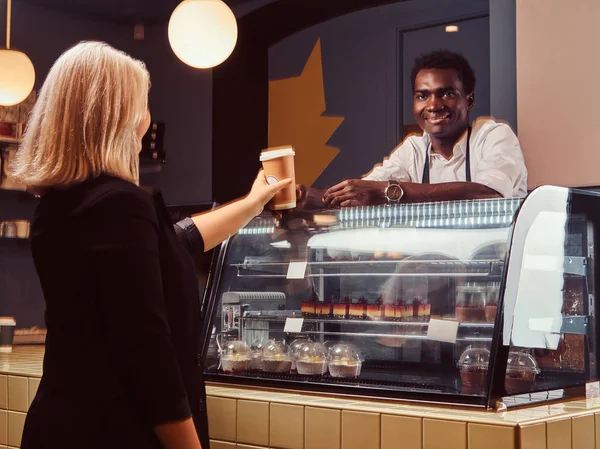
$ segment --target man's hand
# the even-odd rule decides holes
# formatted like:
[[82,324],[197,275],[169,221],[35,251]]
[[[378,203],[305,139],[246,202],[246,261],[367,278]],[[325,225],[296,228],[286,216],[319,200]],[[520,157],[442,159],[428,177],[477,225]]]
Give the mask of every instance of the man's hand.
[[386,203],[385,193],[385,189],[388,185],[387,181],[370,181],[358,179],[350,179],[342,182],[326,190],[323,196],[323,203],[329,208],[356,206],[375,205]]

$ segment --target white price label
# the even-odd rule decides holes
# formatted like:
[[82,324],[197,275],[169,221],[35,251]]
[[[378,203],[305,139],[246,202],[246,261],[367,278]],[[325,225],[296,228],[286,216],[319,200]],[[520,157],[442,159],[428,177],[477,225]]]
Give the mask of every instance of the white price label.
[[459,323],[456,321],[445,320],[431,319],[429,323],[427,334],[427,339],[432,340],[450,343],[455,343],[456,341]]
[[289,333],[299,333],[303,330],[302,329],[304,318],[286,318],[285,324],[284,327],[284,332]]
[[307,261],[293,261],[289,262],[287,274],[286,279],[304,279],[306,271],[307,265]]

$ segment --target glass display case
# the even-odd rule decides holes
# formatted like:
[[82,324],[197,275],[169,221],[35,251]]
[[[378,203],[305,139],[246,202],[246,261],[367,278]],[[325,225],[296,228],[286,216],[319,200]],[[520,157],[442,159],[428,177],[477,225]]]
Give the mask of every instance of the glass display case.
[[299,211],[276,219],[264,213],[223,244],[214,260],[203,304],[203,355],[206,380],[246,384],[269,388],[308,390],[326,393],[374,396],[494,408],[516,406],[584,394],[586,384],[596,379],[597,334],[594,290],[597,277],[595,239],[600,217],[600,196],[594,193],[548,186],[535,189],[526,199],[493,199],[351,208],[300,215]]

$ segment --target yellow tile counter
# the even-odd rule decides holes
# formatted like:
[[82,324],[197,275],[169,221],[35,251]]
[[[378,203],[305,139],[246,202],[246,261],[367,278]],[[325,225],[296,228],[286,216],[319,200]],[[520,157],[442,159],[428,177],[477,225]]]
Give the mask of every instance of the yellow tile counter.
[[[437,407],[396,402],[329,397],[290,391],[279,392],[209,383],[207,387],[211,449],[441,449],[600,449],[600,404],[572,401],[503,412],[492,412],[461,408]],[[0,354],[0,449],[19,447],[26,413],[37,389],[42,371],[43,346],[15,346],[12,354]]]
[[572,401],[501,412],[485,411],[454,407],[437,407],[394,402],[328,397],[292,392],[279,392],[209,383],[207,387],[210,435],[213,449],[228,448],[337,449],[591,449],[600,448],[600,402]]

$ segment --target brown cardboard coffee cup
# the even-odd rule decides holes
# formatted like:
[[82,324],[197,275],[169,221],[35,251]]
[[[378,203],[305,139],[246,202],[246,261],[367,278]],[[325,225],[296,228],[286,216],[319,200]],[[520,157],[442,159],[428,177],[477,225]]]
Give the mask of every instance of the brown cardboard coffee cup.
[[295,152],[291,146],[284,146],[280,147],[269,148],[261,152],[260,160],[263,166],[265,176],[268,184],[274,184],[279,181],[289,178],[292,178],[292,183],[287,187],[276,194],[272,201],[272,209],[279,210],[290,209],[296,207],[296,196],[295,179],[294,160]]
[[15,319],[12,317],[0,317],[0,353],[8,353],[12,352],[12,348],[16,323]]

